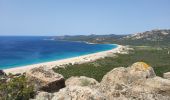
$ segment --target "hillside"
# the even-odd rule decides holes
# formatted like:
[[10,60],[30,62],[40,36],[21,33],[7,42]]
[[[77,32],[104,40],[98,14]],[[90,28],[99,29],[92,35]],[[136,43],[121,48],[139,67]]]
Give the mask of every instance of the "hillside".
[[163,30],[154,30],[143,32],[130,35],[129,35],[125,37],[123,37],[124,39],[133,40],[142,40],[155,41],[159,41],[157,40],[162,41],[166,39],[170,38],[170,30],[165,30],[167,29]]
[[55,39],[60,40],[77,41],[83,41],[97,43],[116,43],[126,45],[143,45],[156,46],[161,45],[170,46],[170,29],[161,29],[159,30],[154,30],[143,32],[133,34],[129,35],[117,35],[113,34],[107,35],[86,35],[88,36],[84,35],[70,36],[56,36]]
[[67,35],[63,36],[58,36],[54,37],[54,39],[59,40],[75,41],[83,41],[97,43],[109,43],[113,41],[115,41],[126,36],[127,35],[117,35],[113,34],[107,35],[97,35],[93,34],[91,35],[77,35],[71,36]]
[[161,30],[154,30],[143,32],[130,35],[126,36],[121,39],[123,41],[127,41],[127,43],[131,44],[135,43],[141,45],[150,45],[159,46],[161,45],[170,46],[169,43],[170,45],[170,29],[163,29]]

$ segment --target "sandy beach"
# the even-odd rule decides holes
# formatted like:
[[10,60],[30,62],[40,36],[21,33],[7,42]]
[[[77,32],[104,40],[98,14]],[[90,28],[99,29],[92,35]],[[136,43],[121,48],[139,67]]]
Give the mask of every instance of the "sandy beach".
[[123,50],[127,47],[119,45],[117,46],[119,47],[110,50],[99,52],[91,54],[80,56],[66,59],[53,61],[47,62],[36,64],[35,64],[24,66],[17,67],[13,68],[5,69],[4,71],[7,73],[12,73],[14,74],[19,73],[23,73],[31,69],[36,67],[45,66],[50,69],[56,66],[59,66],[71,63],[74,64],[79,64],[89,62],[95,61],[95,60],[106,57],[110,55],[113,55],[115,53],[127,53]]

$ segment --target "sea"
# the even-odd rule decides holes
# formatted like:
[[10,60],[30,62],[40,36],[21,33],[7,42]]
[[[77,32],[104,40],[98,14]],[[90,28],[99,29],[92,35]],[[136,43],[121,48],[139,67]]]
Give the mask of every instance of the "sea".
[[34,64],[45,62],[53,61],[58,60],[74,57],[85,55],[108,50],[118,47],[117,46],[116,44],[95,44],[83,42],[63,41],[51,39],[53,37],[43,36],[0,36],[0,69],[5,69],[17,67]]

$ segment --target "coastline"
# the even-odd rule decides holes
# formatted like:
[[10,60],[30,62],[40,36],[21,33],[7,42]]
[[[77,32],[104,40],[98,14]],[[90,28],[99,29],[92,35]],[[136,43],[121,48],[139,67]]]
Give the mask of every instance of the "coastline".
[[110,50],[98,52],[96,53],[89,54],[76,57],[69,58],[60,60],[53,61],[41,63],[29,65],[12,68],[2,70],[7,73],[11,73],[14,74],[19,73],[23,73],[33,68],[42,66],[46,66],[48,68],[46,69],[51,69],[56,66],[60,66],[71,63],[72,64],[80,64],[88,62],[91,62],[101,58],[103,58],[115,53],[119,53],[123,52],[123,48],[125,48],[125,46],[119,45],[117,45],[117,47]]

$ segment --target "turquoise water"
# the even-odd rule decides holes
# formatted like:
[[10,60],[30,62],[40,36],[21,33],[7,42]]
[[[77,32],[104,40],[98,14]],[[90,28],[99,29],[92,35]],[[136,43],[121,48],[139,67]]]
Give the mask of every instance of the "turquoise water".
[[51,61],[64,59],[74,57],[98,52],[103,51],[109,50],[117,47],[117,45],[107,44],[90,44],[83,42],[78,42],[64,41],[50,40],[51,37],[0,37],[0,69],[4,69],[27,65],[34,64]]

